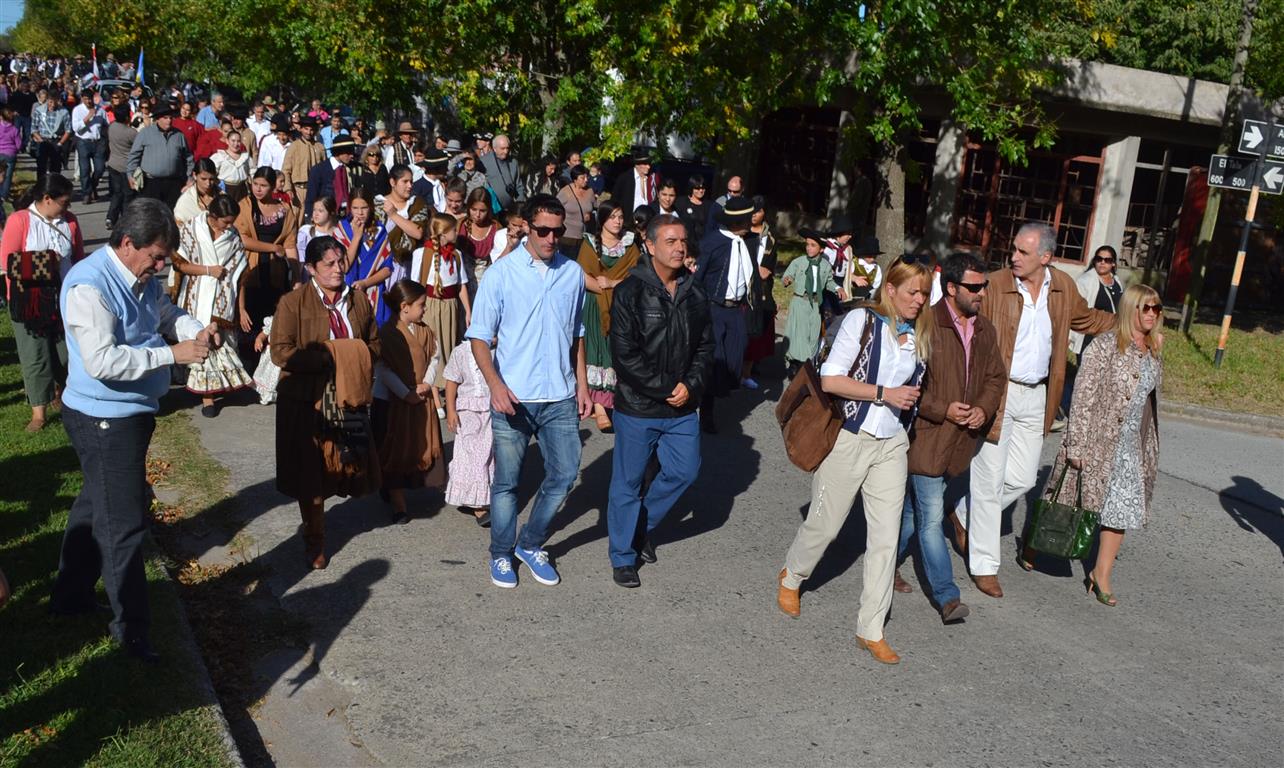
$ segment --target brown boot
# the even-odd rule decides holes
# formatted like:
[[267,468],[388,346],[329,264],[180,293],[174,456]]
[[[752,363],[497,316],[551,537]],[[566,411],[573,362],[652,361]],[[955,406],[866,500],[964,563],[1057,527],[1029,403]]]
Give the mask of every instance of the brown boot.
[[996,598],[1003,598],[1003,592],[996,575],[983,575],[981,576],[973,576],[972,578],[978,590],[989,596]]
[[964,528],[955,511],[952,510],[949,514],[949,519],[952,525],[954,541],[957,550],[960,556],[967,558],[968,546],[967,530]]
[[858,636],[856,637],[859,645],[870,652],[874,659],[882,663],[892,665],[899,663],[900,658],[884,639],[873,641],[868,641]]
[[970,611],[968,607],[960,601],[956,599],[948,602],[940,608],[940,614],[943,624],[948,624],[960,621],[969,615]]
[[793,618],[800,618],[800,593],[798,589],[789,589],[783,585],[783,581],[786,575],[786,569],[782,569],[778,577],[778,606],[783,612]]
[[899,572],[899,569],[895,569],[894,582],[893,588],[896,593],[909,594],[913,592],[912,586],[902,578]]

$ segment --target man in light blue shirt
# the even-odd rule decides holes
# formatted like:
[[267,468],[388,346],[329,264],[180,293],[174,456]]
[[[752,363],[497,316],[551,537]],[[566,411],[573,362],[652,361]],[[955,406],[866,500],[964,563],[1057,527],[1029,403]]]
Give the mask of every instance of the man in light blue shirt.
[[319,134],[319,138],[328,153],[334,140],[340,135],[345,135],[349,133],[348,129],[344,125],[342,117],[337,111],[330,116],[329,124],[322,128]]
[[218,129],[220,117],[224,109],[224,98],[222,94],[216,92],[211,95],[210,103],[200,109],[195,119],[200,124],[207,129]]
[[[472,319],[466,334],[479,368],[491,391],[495,468],[491,494],[491,526],[490,567],[492,584],[506,589],[518,586],[512,556],[529,566],[534,580],[551,587],[561,580],[543,548],[550,522],[565,500],[578,474],[581,452],[578,423],[593,410],[588,394],[582,311],[585,298],[585,277],[579,265],[557,252],[559,240],[564,234],[565,209],[550,195],[536,195],[527,203],[523,213],[530,230],[524,245],[488,269],[472,309]],[[518,481],[525,453],[532,436],[539,441],[546,471],[529,519],[518,537],[516,530]],[[499,340],[493,358],[491,340]]]

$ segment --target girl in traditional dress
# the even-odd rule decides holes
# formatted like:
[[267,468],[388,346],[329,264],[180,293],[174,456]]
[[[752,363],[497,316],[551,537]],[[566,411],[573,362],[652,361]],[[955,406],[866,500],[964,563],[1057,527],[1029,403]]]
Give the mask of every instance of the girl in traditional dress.
[[212,418],[218,414],[214,397],[251,386],[253,382],[243,366],[236,350],[236,315],[246,310],[240,295],[240,282],[247,265],[245,250],[239,234],[233,226],[239,208],[229,196],[220,193],[213,198],[206,211],[199,214],[180,230],[179,254],[183,257],[173,265],[182,275],[178,306],[206,325],[215,322],[227,336],[227,342],[210,352],[205,361],[188,366],[186,389],[202,397],[201,415]]
[[235,202],[245,197],[247,182],[252,170],[250,153],[244,144],[241,134],[233,130],[228,132],[226,139],[227,147],[216,152],[210,158],[216,167],[219,182],[221,182],[225,191]]
[[376,322],[382,324],[392,317],[393,313],[382,299],[390,278],[394,278],[395,261],[390,247],[387,229],[373,218],[373,201],[365,190],[354,190],[349,203],[349,217],[340,223],[334,234],[335,238],[346,248],[346,265],[345,282],[355,290],[364,292],[374,309]]
[[598,221],[602,222],[602,230],[598,238],[587,233],[579,251],[578,262],[584,271],[587,291],[583,313],[590,396],[593,402],[595,423],[604,432],[613,426],[607,410],[613,409],[616,378],[612,365],[609,339],[611,302],[614,288],[626,278],[641,255],[633,232],[626,230],[625,211],[610,200],[598,208]]
[[790,262],[782,278],[782,285],[792,289],[793,297],[789,306],[784,334],[786,341],[786,360],[792,374],[802,363],[815,356],[821,336],[822,326],[821,308],[826,292],[835,294],[842,300],[846,300],[845,292],[835,282],[834,273],[823,253],[823,235],[814,229],[804,228],[799,233],[804,239],[805,254]]
[[478,188],[469,193],[466,202],[467,219],[460,225],[460,230],[471,247],[471,258],[465,258],[469,262],[470,282],[475,286],[479,285],[482,276],[490,264],[499,228],[492,216],[489,193],[483,188]]
[[[458,231],[455,219],[447,214],[433,213],[427,224],[428,232],[424,247],[415,250],[412,257],[409,276],[424,286],[427,292],[426,308],[423,322],[433,331],[443,350],[451,350],[463,338],[463,330],[471,320],[471,305],[469,279],[461,254],[456,247]],[[438,387],[444,387],[444,381],[439,372],[434,383]],[[463,327],[459,324],[463,314]]]
[[432,212],[431,200],[417,197],[412,194],[413,174],[409,165],[396,164],[389,170],[390,190],[384,199],[380,214],[386,227],[389,244],[396,263],[404,268],[408,263],[414,250],[425,237],[424,227]]
[[292,264],[297,264],[299,259],[295,246],[297,231],[297,217],[292,207],[279,201],[273,193],[278,181],[278,173],[266,165],[256,170],[250,184],[251,194],[240,201],[240,211],[234,223],[246,252],[247,264],[238,296],[241,303],[240,328],[243,333],[249,334],[261,328],[263,318],[273,314],[279,298],[289,292],[294,285]]
[[423,322],[427,292],[423,285],[403,278],[388,289],[383,298],[396,316],[379,328],[380,360],[376,363],[372,423],[381,463],[382,485],[394,510],[394,520],[399,523],[409,522],[404,490],[426,486],[441,487],[445,485],[446,475],[439,421],[436,412],[440,405],[438,393],[432,383],[439,373],[441,350],[432,332]]
[[308,242],[313,238],[325,235],[334,236],[338,225],[337,203],[332,196],[322,196],[316,200],[310,213],[310,223],[300,227],[296,239],[296,249],[298,253],[305,253]]
[[453,349],[444,371],[447,426],[455,435],[445,496],[446,502],[464,511],[471,511],[480,527],[490,527],[490,491],[494,476],[493,437],[491,427],[490,391],[473,355],[470,341],[466,339]]

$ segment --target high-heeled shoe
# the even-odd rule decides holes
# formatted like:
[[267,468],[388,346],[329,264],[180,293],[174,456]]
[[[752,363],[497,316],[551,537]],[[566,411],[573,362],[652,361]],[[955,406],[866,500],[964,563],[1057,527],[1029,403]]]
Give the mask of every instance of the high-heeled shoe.
[[1086,591],[1094,595],[1097,601],[1104,605],[1111,607],[1116,607],[1118,602],[1113,593],[1105,592],[1099,587],[1090,574],[1084,580]]

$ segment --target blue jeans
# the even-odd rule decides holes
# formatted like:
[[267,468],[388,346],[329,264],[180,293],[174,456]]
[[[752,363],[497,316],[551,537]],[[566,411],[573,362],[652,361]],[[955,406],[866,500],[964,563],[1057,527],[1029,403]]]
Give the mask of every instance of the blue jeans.
[[7,166],[0,178],[0,222],[4,221],[6,217],[5,208],[5,202],[9,195],[15,170],[17,163],[17,159],[16,155],[12,155],[0,154],[0,162]]
[[921,563],[931,589],[932,597],[938,608],[953,600],[960,599],[960,592],[953,580],[952,564],[942,526],[944,510],[944,494],[946,486],[946,478],[910,474],[904,507],[898,555],[898,561],[905,556],[910,539],[917,530]]
[[15,114],[13,122],[18,129],[20,134],[20,143],[19,152],[29,149],[31,129],[31,120],[29,115],[23,115]]
[[92,140],[78,139],[76,148],[81,186],[82,199],[96,191],[105,170],[107,154],[107,143],[105,139]]
[[[491,496],[491,540],[490,551],[492,559],[512,556],[515,544],[525,549],[540,549],[547,537],[548,525],[565,500],[578,475],[581,456],[581,445],[578,428],[579,421],[575,397],[560,401],[539,403],[518,403],[512,416],[492,411],[495,465]],[[524,457],[532,436],[538,441],[544,460],[545,477],[536,495],[529,520],[517,537],[517,494]]]
[[[683,493],[696,479],[701,464],[699,419],[696,413],[674,418],[647,418],[630,416],[616,411],[614,420],[615,440],[607,516],[610,560],[613,567],[632,566],[636,564],[634,541],[641,509],[646,509],[646,530],[649,534],[664,518]],[[657,456],[661,470],[650,485],[644,499],[640,492],[648,464],[653,454]]]

